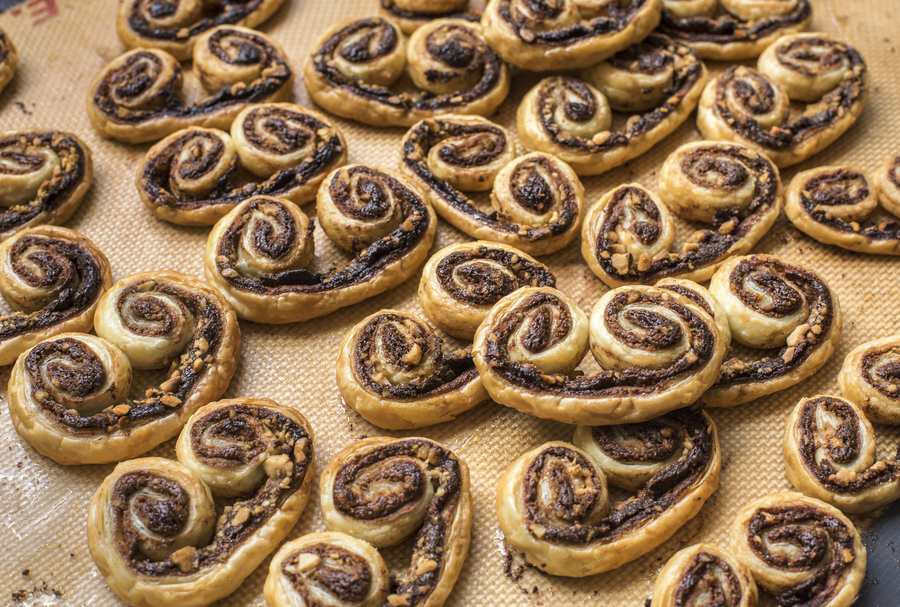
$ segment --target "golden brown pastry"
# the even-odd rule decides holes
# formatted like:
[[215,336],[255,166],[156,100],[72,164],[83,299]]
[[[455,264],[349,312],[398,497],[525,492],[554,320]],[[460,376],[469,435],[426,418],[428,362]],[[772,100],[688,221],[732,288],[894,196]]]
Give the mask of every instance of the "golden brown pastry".
[[[168,605],[202,607],[231,594],[288,534],[307,505],[315,471],[312,427],[295,408],[280,405],[271,400],[243,398],[208,404],[193,414],[177,439],[177,461],[153,457],[121,462],[97,490],[89,507],[88,542],[91,555],[109,587],[133,607]],[[246,487],[237,500],[229,502],[218,517],[213,497],[234,496],[233,492],[220,492],[232,482]]]
[[407,34],[411,34],[424,25],[435,19],[449,18],[462,19],[477,23],[480,19],[480,12],[469,10],[469,0],[380,0],[381,11],[382,15],[397,23],[401,30]]
[[376,547],[393,546],[416,532],[411,561],[405,573],[396,575],[385,604],[408,607],[440,607],[447,599],[458,577],[468,552],[472,517],[468,466],[439,443],[423,438],[395,439],[380,437],[360,440],[335,455],[322,474],[320,484],[323,517],[328,528],[368,542]]
[[451,420],[487,399],[487,394],[473,362],[470,350],[458,350],[447,355],[442,350],[442,340],[427,324],[414,316],[394,310],[382,310],[360,321],[345,336],[337,359],[337,383],[344,402],[369,422],[381,427],[394,430],[420,428]]
[[12,79],[16,72],[18,64],[18,56],[16,48],[4,31],[0,28],[0,93],[3,89]]
[[5,299],[16,311],[0,318],[0,366],[14,363],[20,354],[38,343],[58,334],[72,331],[87,332],[93,327],[94,316],[100,297],[113,283],[108,259],[92,241],[74,231],[62,227],[40,226],[23,230],[0,244],[0,291]]
[[419,302],[425,314],[434,325],[454,337],[472,341],[477,329],[495,303],[508,294],[524,286],[555,286],[555,278],[548,268],[533,258],[510,246],[484,241],[476,241],[448,246],[434,254],[425,265],[418,289]]
[[684,279],[664,278],[656,283],[656,287],[675,292],[694,302],[702,308],[712,317],[727,348],[731,346],[731,331],[728,317],[724,309],[707,289],[695,282]]
[[[819,33],[789,35],[778,39],[759,57],[758,70],[743,66],[733,66],[707,85],[701,97],[698,110],[697,125],[705,138],[730,141],[745,145],[764,153],[780,168],[793,165],[819,152],[831,144],[853,125],[863,110],[868,97],[869,75],[863,58],[854,47]],[[809,102],[803,112],[792,121],[790,114],[790,100]]]
[[661,11],[661,0],[625,0],[621,2],[594,2],[582,0],[490,0],[482,17],[485,36],[492,48],[508,63],[533,71],[579,68],[595,64],[645,38],[659,23]]
[[[375,126],[409,126],[425,118],[447,113],[490,115],[508,95],[510,82],[509,70],[485,42],[480,24],[461,19],[436,19],[418,28],[406,42],[398,24],[387,18],[375,17],[342,21],[325,31],[316,43],[312,54],[304,65],[306,87],[313,101],[334,114]],[[418,90],[412,93],[391,87],[405,71]]]
[[758,600],[757,587],[747,568],[728,551],[711,544],[697,544],[683,549],[674,554],[659,573],[654,584],[652,599],[648,607],[756,607]]
[[795,174],[786,191],[785,206],[786,215],[795,227],[818,241],[862,253],[894,255],[900,255],[900,224],[896,221],[883,221],[869,228],[862,225],[879,206],[879,201],[886,199],[878,195],[880,188],[862,172],[850,166],[823,166]]
[[280,46],[266,35],[246,28],[221,24],[198,37],[193,48],[193,70],[209,97],[191,103],[183,101],[179,95],[183,80],[182,69],[175,57],[163,50],[139,49],[129,51],[115,59],[94,78],[88,92],[88,114],[94,127],[103,135],[130,143],[154,141],[188,127],[228,128],[240,112],[251,103],[283,101],[290,95],[293,73]]
[[336,244],[347,244],[356,257],[344,267],[316,273],[307,268],[312,256],[314,224],[294,205],[276,198],[256,197],[244,201],[218,222],[209,236],[204,261],[206,276],[227,298],[241,317],[261,323],[278,324],[303,321],[322,316],[389,290],[411,277],[426,259],[434,238],[437,219],[427,199],[403,177],[392,171],[360,165],[349,165],[331,172],[320,186],[317,199],[318,218]]
[[[551,76],[542,80],[526,94],[517,111],[517,131],[526,148],[553,154],[569,164],[580,175],[593,175],[605,172],[644,153],[682,124],[697,105],[706,80],[706,68],[688,47],[662,36],[653,35],[643,41],[584,71],[581,80],[566,76]],[[611,130],[612,120],[610,108],[631,114],[622,132]]]
[[129,48],[159,49],[165,51],[180,61],[190,60],[193,48],[199,37],[214,26],[229,25],[254,28],[270,18],[285,0],[253,0],[237,3],[219,3],[206,0],[126,0],[120,4],[117,19],[117,29],[120,40]]
[[308,534],[284,544],[272,559],[265,585],[265,597],[268,607],[383,607],[391,587],[391,578],[384,561],[376,549],[366,542],[340,532],[325,532]]
[[900,425],[900,334],[867,342],[851,350],[845,359],[838,378],[838,385],[844,397],[854,403],[863,411],[866,418],[879,424]]
[[[647,286],[631,286],[610,291],[595,304],[589,321],[572,299],[551,287],[525,287],[499,300],[476,333],[473,349],[474,361],[491,399],[529,414],[566,423],[604,425],[645,421],[692,403],[715,382],[727,347],[712,317],[703,307],[675,292]],[[572,374],[589,347],[603,370],[591,375]]]
[[720,0],[724,13],[716,17],[716,0],[663,0],[663,9],[660,25],[657,31],[691,46],[701,58],[732,61],[755,58],[781,36],[807,30],[812,19],[812,8],[809,0]]
[[[615,569],[653,550],[671,537],[679,528],[696,515],[717,487],[721,462],[716,427],[708,415],[699,410],[685,409],[642,424],[591,428],[580,427],[575,435],[592,444],[594,452],[606,452],[603,461],[594,460],[592,453],[563,442],[547,443],[521,456],[500,477],[496,499],[496,510],[501,530],[509,543],[524,554],[527,562],[544,572],[567,577],[582,577]],[[621,466],[644,465],[646,459],[666,460],[655,471],[647,473],[641,481],[628,486],[638,493],[619,503],[610,512],[607,488],[606,464],[611,460]],[[609,475],[609,484],[616,484],[616,476]]]
[[[131,275],[119,281],[102,296],[93,319],[98,337],[81,333],[64,333],[41,342],[20,355],[9,378],[9,411],[16,429],[38,452],[63,464],[110,463],[138,456],[177,434],[187,418],[200,407],[220,397],[227,388],[240,356],[240,332],[235,313],[217,291],[198,279],[172,271],[157,271]],[[147,389],[139,400],[128,399],[133,368],[169,368],[162,384]]]
[[[287,102],[247,106],[233,121],[230,135],[220,130],[192,127],[172,134],[156,144],[147,152],[136,173],[136,183],[143,202],[156,217],[182,225],[212,225],[241,202],[255,196],[274,196],[302,205],[315,199],[317,188],[329,172],[347,162],[347,147],[342,133],[322,114]],[[239,168],[259,179],[249,181]]]
[[711,280],[709,291],[724,310],[729,320],[732,338],[745,346],[766,350],[779,350],[754,362],[744,362],[735,358],[726,361],[716,384],[702,396],[709,407],[729,407],[745,403],[794,385],[816,373],[834,352],[840,340],[842,329],[842,315],[837,295],[819,275],[801,266],[777,257],[765,255],[732,258],[718,270]]
[[75,135],[60,131],[8,131],[0,135],[0,234],[0,240],[6,239],[20,230],[33,226],[45,224],[57,225],[65,222],[76,210],[93,182],[93,163],[90,149]]
[[[533,153],[515,158],[514,144],[508,131],[484,118],[459,116],[424,120],[413,126],[403,139],[401,169],[424,191],[439,214],[454,226],[474,238],[508,245],[534,256],[552,253],[568,245],[577,235],[583,216],[583,187],[575,172],[564,162],[549,154]],[[491,190],[492,213],[483,212],[461,190]]]
[[777,493],[756,499],[741,510],[733,523],[730,535],[730,547],[737,560],[747,567],[758,585],[774,595],[779,604],[809,605],[819,607],[848,607],[854,603],[863,581],[866,568],[866,550],[853,523],[838,510],[825,503],[798,493]]
[[[677,277],[695,281],[706,281],[728,258],[746,253],[767,233],[779,215],[782,204],[782,189],[778,170],[766,156],[736,144],[700,141],[682,145],[667,158],[659,173],[658,196],[637,183],[619,186],[606,194],[588,212],[582,230],[582,254],[594,274],[611,287],[637,283],[653,283],[664,277]],[[670,211],[686,219],[712,224],[710,229],[697,230],[689,237],[680,254],[672,251],[675,238],[675,223]]]
[[820,395],[800,400],[786,422],[783,446],[786,476],[798,491],[826,502],[845,512],[859,513],[872,511],[900,498],[900,450],[890,459],[876,461],[876,447],[873,427],[860,408],[848,400],[832,396]]
[[883,208],[895,216],[900,217],[900,156],[890,156],[885,161],[880,169],[876,179],[878,192],[878,199]]

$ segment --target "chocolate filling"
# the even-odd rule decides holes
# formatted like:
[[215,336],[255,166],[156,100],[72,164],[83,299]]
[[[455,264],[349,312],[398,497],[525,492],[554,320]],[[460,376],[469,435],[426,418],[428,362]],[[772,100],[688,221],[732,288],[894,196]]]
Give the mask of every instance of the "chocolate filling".
[[[254,493],[241,498],[219,517],[213,539],[206,545],[197,549],[189,569],[184,571],[170,559],[163,561],[151,561],[140,550],[138,543],[144,539],[129,518],[131,514],[150,521],[158,528],[167,530],[169,536],[179,532],[187,517],[181,514],[189,497],[176,482],[155,471],[133,472],[125,474],[116,481],[111,493],[111,506],[116,532],[116,546],[128,567],[137,574],[152,577],[164,577],[203,574],[203,569],[226,562],[242,544],[258,531],[278,512],[285,500],[301,487],[313,458],[313,448],[307,429],[290,418],[265,408],[249,405],[232,405],[211,412],[212,420],[200,419],[197,424],[218,424],[221,437],[234,440],[239,450],[245,450],[240,444],[249,437],[240,430],[236,436],[229,436],[221,423],[222,416],[245,417],[247,424],[263,429],[270,436],[272,456],[286,455],[292,465],[282,467],[278,474],[267,477]],[[151,507],[148,499],[146,508],[128,508],[132,495],[145,491],[167,495]]]
[[[503,64],[479,34],[464,22],[444,25],[442,30],[436,30],[432,36],[442,31],[447,37],[441,47],[470,48],[474,58],[470,69],[481,70],[482,74],[477,83],[468,89],[437,95],[429,93],[409,94],[405,92],[395,92],[383,86],[367,84],[356,77],[351,78],[343,74],[333,63],[333,59],[344,39],[363,29],[394,30],[388,21],[377,17],[357,21],[335,32],[313,53],[312,59],[315,69],[328,86],[340,89],[351,96],[360,98],[374,104],[405,111],[447,111],[467,106],[485,97],[500,84]],[[433,60],[441,62],[441,56],[434,56]]]
[[900,399],[900,361],[890,361],[885,363],[879,362],[883,356],[895,350],[895,346],[889,345],[881,348],[871,348],[866,351],[860,363],[860,369],[864,379],[869,385],[886,397],[892,399]]
[[[596,525],[583,524],[576,519],[571,525],[559,526],[548,521],[558,511],[565,511],[572,506],[564,501],[550,505],[552,511],[548,512],[540,508],[539,483],[541,479],[555,486],[560,486],[560,479],[545,476],[543,468],[548,455],[562,456],[565,451],[574,459],[578,457],[577,452],[565,448],[551,447],[543,450],[531,463],[521,481],[525,523],[532,534],[540,527],[542,541],[571,546],[584,546],[612,543],[652,522],[686,497],[705,476],[718,446],[711,435],[709,421],[700,410],[681,409],[659,419],[680,428],[691,440],[682,457],[653,476],[636,495],[620,503]],[[569,493],[561,488],[553,494],[564,499]],[[586,468],[593,469],[595,465],[591,464]]]
[[740,577],[727,562],[716,556],[705,552],[699,552],[693,556],[690,562],[682,571],[675,588],[674,607],[735,607],[741,604],[743,593]]
[[[346,170],[381,184],[392,191],[406,221],[386,237],[378,240],[359,252],[345,268],[316,273],[303,269],[295,269],[253,278],[240,275],[235,267],[240,240],[250,218],[261,204],[274,205],[273,201],[253,202],[236,217],[223,235],[218,247],[216,265],[219,275],[237,289],[255,293],[276,295],[289,292],[320,293],[336,291],[375,279],[386,268],[402,259],[421,242],[427,232],[431,221],[426,205],[416,192],[407,188],[403,183],[377,170],[360,166],[356,166]],[[277,215],[282,223],[290,221],[286,213]],[[310,236],[315,224],[310,222]],[[334,180],[342,179],[339,173]]]
[[[282,574],[288,578],[295,590],[299,593],[307,607],[330,607],[335,603],[318,601],[318,594],[323,592],[345,603],[362,603],[368,595],[373,581],[372,571],[366,559],[337,545],[321,543],[307,546],[285,558],[282,564]],[[320,558],[322,562],[310,570],[300,572],[296,570],[302,554],[311,554]],[[313,586],[318,590],[312,593],[308,586]]]
[[[434,485],[434,494],[427,508],[424,522],[417,534],[411,562],[406,574],[393,581],[391,593],[405,597],[409,605],[422,604],[440,581],[443,571],[442,563],[453,548],[449,543],[455,532],[454,519],[463,499],[462,473],[459,462],[453,453],[433,442],[421,439],[400,439],[384,445],[366,449],[342,464],[335,477],[332,493],[335,508],[345,516],[375,523],[393,512],[411,510],[416,506],[411,501],[421,496],[425,482]],[[402,479],[403,487],[399,494],[385,495],[384,491],[377,491],[375,496],[367,496],[360,484],[395,478]],[[436,563],[437,567],[419,567],[428,562]],[[428,469],[428,476],[424,476],[422,468]],[[412,460],[420,460],[419,465],[413,465]]]
[[446,18],[459,19],[474,22],[480,21],[481,14],[475,11],[471,12],[449,12],[441,13],[403,10],[396,6],[393,0],[381,0],[381,6],[392,18],[413,21],[417,21],[424,24],[435,19],[442,19]]
[[605,454],[612,459],[622,462],[662,462],[672,457],[682,447],[684,438],[679,432],[679,428],[658,420],[652,420],[644,423],[607,426],[596,426],[591,429],[592,439]]
[[746,22],[728,14],[716,18],[701,16],[680,18],[663,9],[658,32],[689,43],[702,42],[723,45],[751,42],[755,42],[761,38],[778,34],[782,29],[800,24],[809,19],[812,11],[809,0],[798,0],[797,8],[786,15]]
[[[592,19],[546,31],[532,29],[526,20],[517,18],[511,9],[512,0],[499,0],[497,9],[509,32],[518,37],[520,41],[534,46],[562,47],[589,42],[619,33],[632,24],[648,3],[648,0],[629,0],[609,2],[606,6],[607,14]],[[555,4],[544,0],[525,0],[529,6],[529,12],[539,20],[553,19],[560,10]]]
[[249,18],[262,4],[264,0],[223,0],[218,4],[204,4],[205,13],[196,23],[188,25],[176,25],[169,27],[161,27],[153,24],[152,18],[164,18],[175,12],[177,0],[151,0],[147,9],[151,16],[150,20],[140,11],[140,6],[149,4],[140,0],[128,0],[133,3],[128,18],[128,27],[140,37],[160,42],[169,41],[186,41],[220,25],[238,25]]
[[[28,203],[0,209],[0,233],[9,233],[32,223],[39,223],[42,215],[55,212],[71,200],[78,191],[91,176],[87,174],[86,157],[87,152],[75,138],[59,131],[11,133],[0,140],[0,155],[26,156],[31,159],[24,162],[37,169],[37,155],[27,154],[27,146],[49,148],[64,162],[59,173],[43,183],[34,199]],[[25,148],[22,144],[22,138],[26,139]]]
[[481,246],[476,249],[465,251],[459,251],[448,254],[436,266],[436,276],[442,290],[455,300],[473,306],[492,306],[503,297],[522,287],[555,286],[555,278],[548,268],[539,262],[531,261],[504,249]]

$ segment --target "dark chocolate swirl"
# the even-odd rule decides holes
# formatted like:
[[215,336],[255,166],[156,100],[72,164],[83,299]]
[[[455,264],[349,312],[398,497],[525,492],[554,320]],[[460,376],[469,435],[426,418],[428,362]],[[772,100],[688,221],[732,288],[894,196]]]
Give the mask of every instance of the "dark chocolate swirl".
[[555,286],[555,278],[548,268],[542,264],[525,259],[505,249],[482,246],[471,250],[453,252],[440,259],[436,267],[436,275],[442,289],[454,299],[467,304],[482,306],[490,306],[515,290],[524,286]]

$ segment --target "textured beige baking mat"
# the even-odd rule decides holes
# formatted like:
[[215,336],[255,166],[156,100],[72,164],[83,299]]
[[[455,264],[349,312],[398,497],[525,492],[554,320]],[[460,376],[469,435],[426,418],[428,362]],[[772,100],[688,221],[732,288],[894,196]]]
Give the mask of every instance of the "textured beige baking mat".
[[[865,341],[900,331],[900,258],[860,255],[821,245],[795,231],[783,215],[754,251],[781,255],[819,271],[837,291],[846,317],[840,349],[816,376],[793,388],[735,409],[710,412],[719,428],[723,466],[719,488],[700,513],[663,546],[619,570],[583,579],[552,578],[529,570],[516,584],[505,575],[503,541],[494,514],[494,486],[503,469],[520,454],[548,440],[571,440],[574,427],[543,421],[488,402],[453,422],[418,431],[421,435],[444,443],[470,465],[475,516],[470,554],[448,605],[640,605],[649,596],[658,570],[678,550],[697,541],[724,544],[732,519],[743,504],[760,495],[789,489],[781,459],[783,423],[799,397],[837,391],[836,376],[847,351]],[[95,185],[68,226],[90,236],[108,255],[116,279],[141,271],[169,268],[202,277],[202,255],[208,230],[176,227],[155,219],[139,201],[133,175],[148,145],[132,146],[101,139],[90,126],[85,108],[86,87],[94,75],[123,50],[115,31],[116,2],[109,0],[27,0],[0,16],[0,26],[12,37],[20,52],[19,73],[0,97],[0,130],[39,127],[73,131],[93,149],[96,169]],[[89,497],[114,466],[63,467],[37,454],[14,431],[7,412],[8,367],[0,370],[0,603],[7,605],[17,590],[24,605],[121,605],[104,583],[87,552],[86,526]],[[374,428],[342,405],[333,374],[341,337],[355,322],[384,307],[421,314],[416,294],[418,274],[397,289],[310,323],[271,327],[242,321],[243,355],[226,397],[264,396],[301,409],[315,427],[318,470],[343,446],[364,436],[407,434]],[[831,148],[783,174],[785,182],[799,169],[845,162],[873,172],[887,154],[900,152],[900,16],[896,0],[814,0],[814,28],[855,44],[865,57],[873,77],[870,100],[858,123]],[[318,33],[339,19],[376,15],[378,0],[290,0],[261,28],[284,47],[297,74]],[[587,204],[592,204],[613,185],[633,180],[655,189],[658,166],[678,145],[700,137],[692,118],[646,155],[607,174],[585,179]],[[607,288],[588,271],[577,242],[543,259],[558,276],[558,286],[588,310]],[[347,138],[351,161],[397,167],[402,129],[375,129],[336,119]],[[260,606],[268,560],[220,605]],[[516,72],[512,92],[495,119],[513,129],[516,104],[539,77]],[[317,488],[290,538],[323,529]],[[345,263],[319,230],[316,245],[318,268]],[[468,238],[441,220],[434,250]],[[881,457],[895,449],[900,432],[876,426]],[[409,545],[383,551],[394,571],[405,566]],[[293,90],[296,103],[312,105],[298,76]],[[174,439],[150,454],[174,458]],[[138,376],[134,388],[137,393],[158,377]]]

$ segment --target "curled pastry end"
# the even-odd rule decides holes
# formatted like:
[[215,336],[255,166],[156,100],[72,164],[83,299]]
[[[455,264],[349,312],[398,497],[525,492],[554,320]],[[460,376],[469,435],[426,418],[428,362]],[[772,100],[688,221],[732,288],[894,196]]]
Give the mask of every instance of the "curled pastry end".
[[345,403],[371,423],[387,429],[413,429],[448,421],[488,399],[469,350],[458,350],[449,354],[443,352],[441,339],[430,326],[414,316],[393,310],[383,310],[362,320],[348,332],[341,346],[337,364],[337,384]]
[[[571,298],[550,287],[525,287],[499,300],[478,329],[473,346],[474,360],[489,395],[497,402],[536,416],[569,423],[601,425],[643,421],[691,404],[716,381],[726,346],[711,315],[700,305],[676,292],[653,287],[623,287],[607,293],[594,307],[589,320]],[[591,375],[572,374],[590,344],[590,349],[604,370]]]
[[888,460],[876,461],[876,447],[873,427],[860,407],[845,399],[831,396],[817,396],[800,400],[787,420],[783,444],[786,475],[797,490],[830,504],[845,512],[856,513],[871,511],[900,498],[900,454]]
[[700,607],[708,604],[707,597],[714,597],[723,605],[735,607],[756,607],[758,600],[758,589],[748,569],[726,550],[710,544],[697,544],[683,549],[673,555],[659,573],[655,582],[650,607]]
[[[185,420],[198,408],[221,396],[230,382],[240,356],[240,331],[235,314],[219,293],[204,282],[176,272],[162,271],[131,275],[119,281],[101,296],[93,322],[99,337],[73,332],[46,339],[21,354],[12,369],[9,386],[10,413],[18,432],[38,451],[62,464],[108,463],[139,455],[177,434]],[[132,368],[158,368],[169,366],[165,381],[146,390],[141,399],[128,399]]]
[[387,601],[393,605],[442,605],[449,595],[458,577],[469,548],[472,517],[468,466],[439,443],[423,438],[394,439],[386,438],[370,438],[359,441],[337,453],[323,472],[320,483],[323,517],[328,528],[364,540],[377,547],[393,546],[416,532],[415,547],[407,570],[398,575]]
[[92,241],[76,232],[62,227],[40,226],[23,230],[0,244],[0,292],[6,300],[17,311],[0,319],[0,365],[12,364],[23,352],[40,342],[60,333],[89,331],[93,326],[95,312],[102,295],[113,283],[108,259]]
[[754,255],[731,259],[720,268],[712,278],[709,290],[727,314],[733,339],[746,346],[762,349],[780,349],[774,354],[748,364],[735,358],[727,361],[715,386],[703,396],[709,407],[727,407],[742,404],[794,385],[817,372],[837,348],[842,330],[842,315],[837,295],[819,275],[787,260],[767,255]]
[[737,559],[748,568],[758,585],[775,596],[780,603],[789,601],[826,607],[847,607],[855,602],[865,575],[866,565],[866,550],[853,523],[834,507],[799,493],[779,493],[762,497],[745,506],[737,515],[730,533],[730,549]]
[[555,278],[548,268],[528,255],[510,246],[486,241],[476,241],[449,246],[435,253],[425,265],[418,290],[420,305],[431,322],[450,335],[461,339],[472,340],[478,327],[491,309],[501,298],[524,286],[555,286]]
[[[581,577],[615,569],[652,550],[667,540],[688,520],[694,517],[717,487],[721,462],[715,425],[705,413],[692,409],[683,409],[644,423],[598,427],[579,426],[575,436],[578,447],[562,442],[547,443],[521,456],[502,474],[498,487],[496,506],[500,527],[507,541],[524,554],[527,561],[542,571],[555,575]],[[611,509],[606,482],[637,492]]]
[[[312,429],[298,411],[270,400],[245,398],[215,402],[199,409],[189,420],[177,442],[178,462],[157,457],[138,459],[119,464],[95,493],[89,509],[88,540],[90,552],[110,588],[131,605],[150,605],[176,602],[190,606],[207,605],[232,593],[292,529],[307,504],[315,470]],[[240,491],[239,497],[217,513],[214,501],[217,496],[234,496]]]
[[843,396],[861,408],[868,419],[877,423],[892,425],[900,425],[900,336],[890,336],[865,343],[853,349],[845,359],[838,378],[838,384]]

